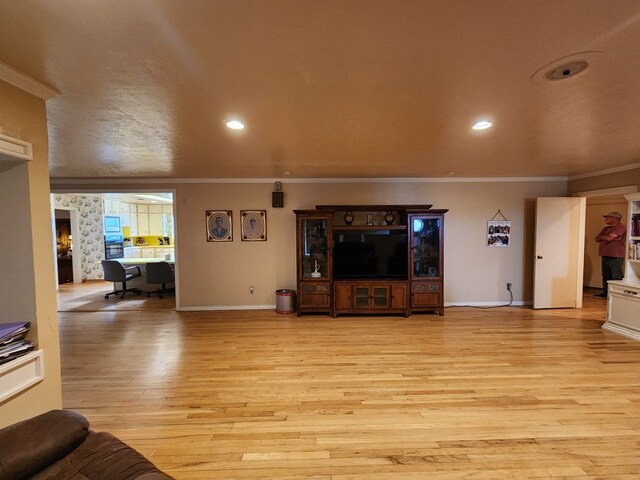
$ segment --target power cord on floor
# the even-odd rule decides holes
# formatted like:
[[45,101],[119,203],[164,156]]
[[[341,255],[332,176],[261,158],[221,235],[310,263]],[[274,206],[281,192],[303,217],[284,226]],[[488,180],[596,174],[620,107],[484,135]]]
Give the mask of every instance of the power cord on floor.
[[511,306],[513,302],[513,293],[511,289],[509,288],[508,290],[510,294],[510,299],[509,303],[502,305],[486,306],[464,305],[449,305],[444,308],[459,307],[464,307],[482,309],[486,309],[501,308]]

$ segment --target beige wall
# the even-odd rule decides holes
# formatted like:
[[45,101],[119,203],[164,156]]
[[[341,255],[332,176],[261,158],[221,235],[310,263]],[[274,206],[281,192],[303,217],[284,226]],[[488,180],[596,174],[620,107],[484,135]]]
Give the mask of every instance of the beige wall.
[[611,174],[601,175],[568,181],[568,192],[570,195],[577,192],[581,192],[634,185],[640,185],[640,168],[628,170]]
[[0,288],[0,309],[3,322],[28,320],[32,322],[31,338],[44,352],[44,381],[0,404],[0,427],[62,405],[58,327],[56,306],[53,245],[49,193],[47,128],[45,102],[0,81],[0,133],[32,143],[34,160],[28,164],[21,163],[6,169],[0,169],[0,187],[4,207],[0,214],[5,233],[15,226],[15,230],[9,235],[0,235],[0,248],[3,254],[0,260],[3,282],[8,279],[13,283],[8,289]]
[[[312,208],[317,204],[433,204],[435,208],[449,208],[445,218],[445,301],[449,303],[491,303],[508,301],[506,282],[513,283],[515,302],[531,301],[532,287],[534,199],[539,196],[565,196],[566,182],[494,182],[474,183],[424,182],[334,183],[282,183],[285,194],[285,209],[271,209],[272,183],[244,184],[240,183],[126,184],[126,190],[159,190],[176,189],[177,232],[176,245],[181,308],[271,307],[275,302],[275,289],[295,287],[295,217],[291,210]],[[205,210],[233,210],[234,241],[227,243],[210,243],[206,241],[205,224]],[[239,233],[241,209],[267,209],[268,242],[241,242]],[[512,244],[510,248],[486,248],[485,243],[487,222],[499,209],[512,223]],[[103,191],[118,191],[118,185],[95,185]],[[70,191],[69,185],[56,185],[55,180],[52,185]],[[249,290],[253,285],[255,293],[251,295]],[[92,185],[82,185],[86,189],[91,189]]]

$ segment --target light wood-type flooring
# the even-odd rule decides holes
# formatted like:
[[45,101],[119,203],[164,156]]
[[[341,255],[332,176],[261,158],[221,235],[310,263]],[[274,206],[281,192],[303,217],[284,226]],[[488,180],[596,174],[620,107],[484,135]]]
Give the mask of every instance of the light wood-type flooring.
[[145,300],[142,306],[81,307],[79,298],[97,303],[106,283],[87,287],[62,286],[59,296],[64,406],[88,416],[94,430],[109,431],[129,443],[176,479],[399,480],[432,479],[640,479],[640,343],[603,331],[606,300],[585,297],[585,309],[540,311],[519,307],[489,309],[448,308],[444,317],[428,314],[405,317],[344,317],[279,315],[271,311],[173,312],[172,298]]

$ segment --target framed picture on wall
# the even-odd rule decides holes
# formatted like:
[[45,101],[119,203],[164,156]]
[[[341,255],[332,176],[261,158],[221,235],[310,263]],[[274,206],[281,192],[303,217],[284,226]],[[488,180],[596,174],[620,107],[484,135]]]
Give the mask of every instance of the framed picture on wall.
[[504,220],[500,221],[493,221],[488,221],[487,232],[487,247],[509,247],[510,241],[511,225],[511,221]]
[[241,241],[266,241],[267,235],[266,210],[241,210]]
[[206,220],[207,242],[221,242],[232,241],[232,211],[228,210],[208,210],[206,213]]

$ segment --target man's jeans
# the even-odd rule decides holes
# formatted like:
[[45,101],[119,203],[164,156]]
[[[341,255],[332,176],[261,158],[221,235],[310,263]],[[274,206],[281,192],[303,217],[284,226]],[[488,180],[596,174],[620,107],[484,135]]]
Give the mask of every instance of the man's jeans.
[[602,261],[603,292],[608,293],[608,281],[613,280],[623,280],[623,265],[624,259],[622,258],[602,256]]

